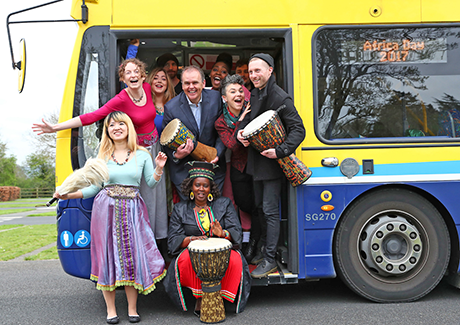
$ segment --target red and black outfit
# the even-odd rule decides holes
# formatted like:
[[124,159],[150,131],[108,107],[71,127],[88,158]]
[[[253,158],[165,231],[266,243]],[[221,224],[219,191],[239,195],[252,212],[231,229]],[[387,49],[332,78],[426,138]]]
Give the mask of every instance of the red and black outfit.
[[[191,289],[194,296],[199,299],[202,295],[201,282],[194,271],[191,263],[189,254],[187,249],[181,248],[181,244],[186,237],[195,236],[213,236],[204,229],[194,209],[195,205],[194,201],[186,200],[175,204],[171,217],[168,234],[168,247],[171,254],[176,256],[171,263],[164,281],[165,290],[168,294],[174,303],[184,311],[188,310],[187,309],[182,291],[182,287],[187,287]],[[251,284],[251,279],[247,263],[241,252],[233,249],[231,252],[229,266],[221,282],[221,291],[222,297],[231,302],[237,302],[236,313],[243,312],[249,296]],[[209,215],[215,220],[219,221],[223,229],[227,230],[231,236],[233,247],[238,249],[241,245],[242,237],[242,230],[236,212],[230,199],[224,197],[220,197],[209,203]]]
[[[241,122],[237,121],[233,122],[227,118],[227,120],[223,114],[215,121],[215,127],[223,144],[232,151],[231,160],[231,167],[230,176],[233,194],[236,205],[243,211],[251,215],[251,239],[255,240],[255,242],[258,242],[260,238],[260,224],[255,203],[253,184],[253,180],[252,176],[246,173],[246,168],[248,157],[248,148],[243,146],[236,138],[236,132]],[[225,114],[232,115],[230,111],[226,111]],[[224,110],[228,110],[227,105],[224,105]]]

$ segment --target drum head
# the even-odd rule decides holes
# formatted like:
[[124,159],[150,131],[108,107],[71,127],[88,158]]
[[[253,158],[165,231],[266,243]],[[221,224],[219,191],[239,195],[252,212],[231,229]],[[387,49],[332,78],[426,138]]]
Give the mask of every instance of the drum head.
[[161,134],[160,140],[160,144],[162,145],[166,145],[172,141],[181,122],[180,120],[176,118],[169,122],[163,130]]
[[253,133],[262,129],[266,124],[272,120],[276,113],[276,111],[272,110],[268,110],[257,117],[248,124],[243,130],[242,137],[246,138],[250,137]]
[[229,240],[222,238],[209,238],[206,240],[195,240],[191,242],[188,246],[188,250],[195,252],[212,252],[225,250],[229,249],[233,246]]

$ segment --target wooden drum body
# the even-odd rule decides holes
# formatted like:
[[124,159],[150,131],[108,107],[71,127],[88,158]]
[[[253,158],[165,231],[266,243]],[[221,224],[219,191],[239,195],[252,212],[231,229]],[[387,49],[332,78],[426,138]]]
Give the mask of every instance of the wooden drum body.
[[229,263],[232,244],[229,240],[220,238],[210,238],[207,240],[195,240],[188,245],[188,249],[192,266],[197,276],[202,282],[203,296],[200,317],[200,321],[204,323],[217,323],[222,322],[226,319],[224,306],[221,294],[221,280],[225,274]]
[[[283,125],[276,111],[270,110],[260,115],[252,121],[244,128],[242,136],[249,141],[254,148],[260,152],[271,148],[275,148],[284,142],[286,137],[286,133]],[[286,157],[277,159],[277,160],[290,183],[295,187],[302,184],[311,176],[311,172],[306,165],[301,162],[294,154],[292,154]]]
[[190,155],[192,156],[194,160],[201,161],[205,161],[209,162],[213,160],[217,155],[217,150],[214,148],[201,143],[196,140],[196,138],[180,120],[176,118],[169,122],[166,126],[162,132],[160,139],[160,143],[162,146],[166,146],[175,151],[176,151],[178,147],[186,142],[189,137],[192,140],[195,146],[195,148]]

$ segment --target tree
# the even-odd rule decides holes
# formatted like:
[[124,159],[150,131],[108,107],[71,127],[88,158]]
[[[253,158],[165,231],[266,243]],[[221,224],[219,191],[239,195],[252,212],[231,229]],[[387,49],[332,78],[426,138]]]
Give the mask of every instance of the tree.
[[[31,140],[32,146],[39,152],[45,152],[54,160],[55,156],[56,142],[56,133],[47,133],[39,135],[32,133]],[[43,119],[52,124],[57,124],[59,119],[58,112],[54,111],[55,112],[48,113],[43,116]]]
[[[56,137],[56,133],[51,133],[39,135],[33,133],[31,136],[31,143],[35,150],[35,152],[27,156],[25,165],[22,166],[22,170],[27,177],[22,183],[29,186],[27,187],[42,188],[54,188],[55,184],[55,159]],[[58,123],[58,112],[52,112],[44,115],[43,118],[52,124]]]
[[16,157],[14,156],[7,157],[6,154],[7,147],[6,143],[0,141],[0,186],[17,186],[16,169],[17,171]]
[[25,172],[29,179],[32,181],[33,187],[42,188],[53,188],[55,184],[55,176],[54,155],[46,152],[39,152],[30,154],[26,158],[26,163]]

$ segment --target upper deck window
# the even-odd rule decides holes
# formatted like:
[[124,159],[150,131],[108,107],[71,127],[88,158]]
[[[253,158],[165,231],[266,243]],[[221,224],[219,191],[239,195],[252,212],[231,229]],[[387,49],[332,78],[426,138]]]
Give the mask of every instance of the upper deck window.
[[460,27],[424,27],[380,28],[358,28],[322,29],[316,34],[314,55],[316,88],[315,93],[316,133],[324,141],[340,139],[363,141],[368,142],[378,138],[378,141],[441,141],[451,138],[460,137]]

